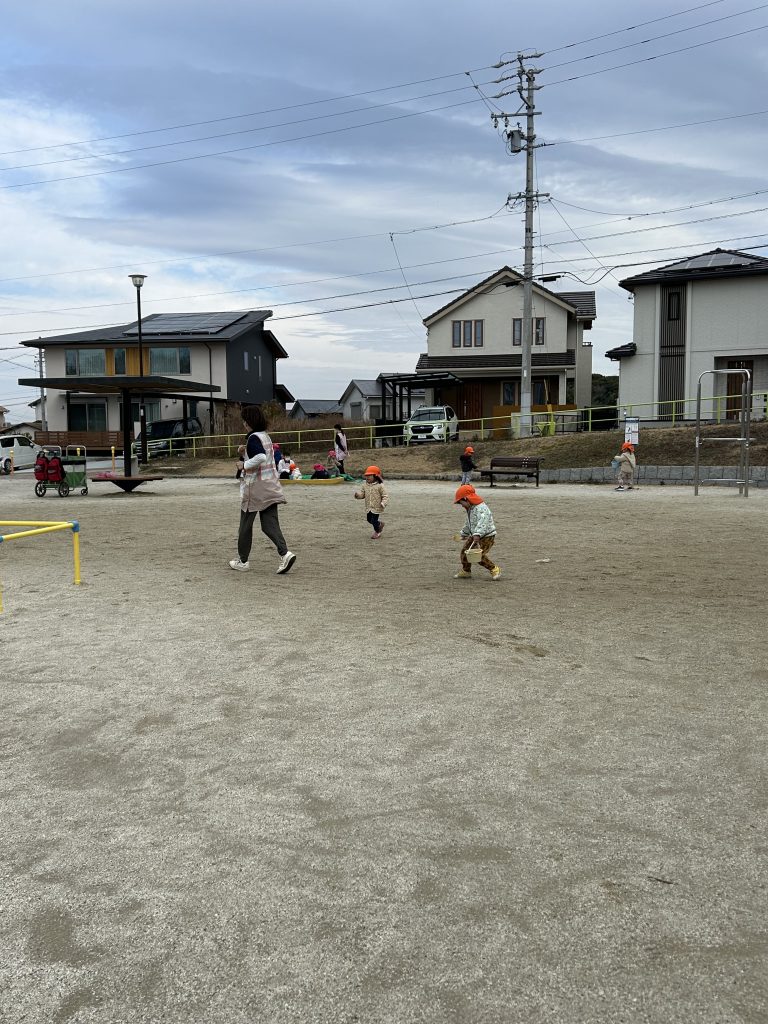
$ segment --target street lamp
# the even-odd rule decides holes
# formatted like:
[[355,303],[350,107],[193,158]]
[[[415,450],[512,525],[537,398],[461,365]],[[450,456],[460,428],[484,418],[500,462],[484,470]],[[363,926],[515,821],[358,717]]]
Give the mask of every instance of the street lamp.
[[[141,307],[140,296],[141,288],[147,275],[140,274],[129,275],[136,290],[138,319],[137,323],[139,358],[139,375],[141,379],[144,375]],[[139,397],[140,412],[141,458],[142,465],[148,462],[147,446],[147,430],[144,398],[143,391]],[[131,415],[129,409],[126,415]]]

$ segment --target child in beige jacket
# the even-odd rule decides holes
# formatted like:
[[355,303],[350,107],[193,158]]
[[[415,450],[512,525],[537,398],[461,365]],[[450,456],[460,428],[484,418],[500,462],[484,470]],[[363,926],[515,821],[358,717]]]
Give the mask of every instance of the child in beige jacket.
[[624,442],[618,455],[615,456],[612,462],[617,464],[618,476],[618,485],[614,490],[621,491],[633,489],[634,476],[637,466],[633,445],[629,442]]
[[388,495],[383,483],[381,470],[376,466],[368,466],[363,475],[363,483],[361,489],[353,493],[356,499],[364,500],[367,520],[373,529],[372,539],[379,539],[383,531],[384,526],[379,517],[388,503]]

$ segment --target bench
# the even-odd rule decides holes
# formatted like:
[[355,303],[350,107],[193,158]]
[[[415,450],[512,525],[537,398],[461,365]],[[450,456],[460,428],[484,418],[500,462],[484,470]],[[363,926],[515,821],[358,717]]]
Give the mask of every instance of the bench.
[[114,484],[128,494],[133,491],[143,483],[164,480],[163,476],[156,475],[136,476],[121,476],[106,473],[92,475],[90,478],[92,482],[109,482]]
[[539,484],[540,465],[544,461],[543,457],[523,456],[497,456],[491,458],[489,468],[480,470],[481,476],[489,478],[491,487],[494,487],[494,479],[498,476],[508,477],[515,476],[522,476],[535,478],[537,488]]

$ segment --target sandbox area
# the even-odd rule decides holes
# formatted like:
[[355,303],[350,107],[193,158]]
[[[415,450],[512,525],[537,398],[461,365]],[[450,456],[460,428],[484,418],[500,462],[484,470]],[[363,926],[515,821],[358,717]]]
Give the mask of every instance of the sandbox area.
[[128,495],[106,486],[83,497],[36,499],[28,476],[0,480],[0,519],[79,519],[83,585],[72,586],[72,542],[65,532],[0,545],[2,676],[3,896],[0,1019],[18,1022],[225,1024],[350,1024],[564,1022],[755,1022],[768,1016],[765,733],[768,650],[766,615],[768,492],[650,488],[618,495],[609,486],[480,487],[496,518],[502,579],[454,580],[461,517],[449,482],[394,481],[384,537],[373,542],[352,486],[290,489],[280,522],[298,561],[289,576],[276,577],[277,557],[257,529],[250,573],[232,573],[239,502],[233,479],[169,479]]

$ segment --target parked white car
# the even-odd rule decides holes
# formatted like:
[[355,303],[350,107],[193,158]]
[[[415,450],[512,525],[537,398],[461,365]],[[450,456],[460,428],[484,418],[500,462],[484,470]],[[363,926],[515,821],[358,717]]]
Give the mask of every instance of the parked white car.
[[43,449],[24,435],[7,435],[0,437],[0,472],[7,474],[11,473],[11,457],[13,453],[13,464],[15,469],[29,468],[33,466],[38,455]]
[[458,440],[459,421],[453,409],[448,406],[422,406],[411,415],[404,425],[403,432],[405,445],[432,441],[441,441]]

